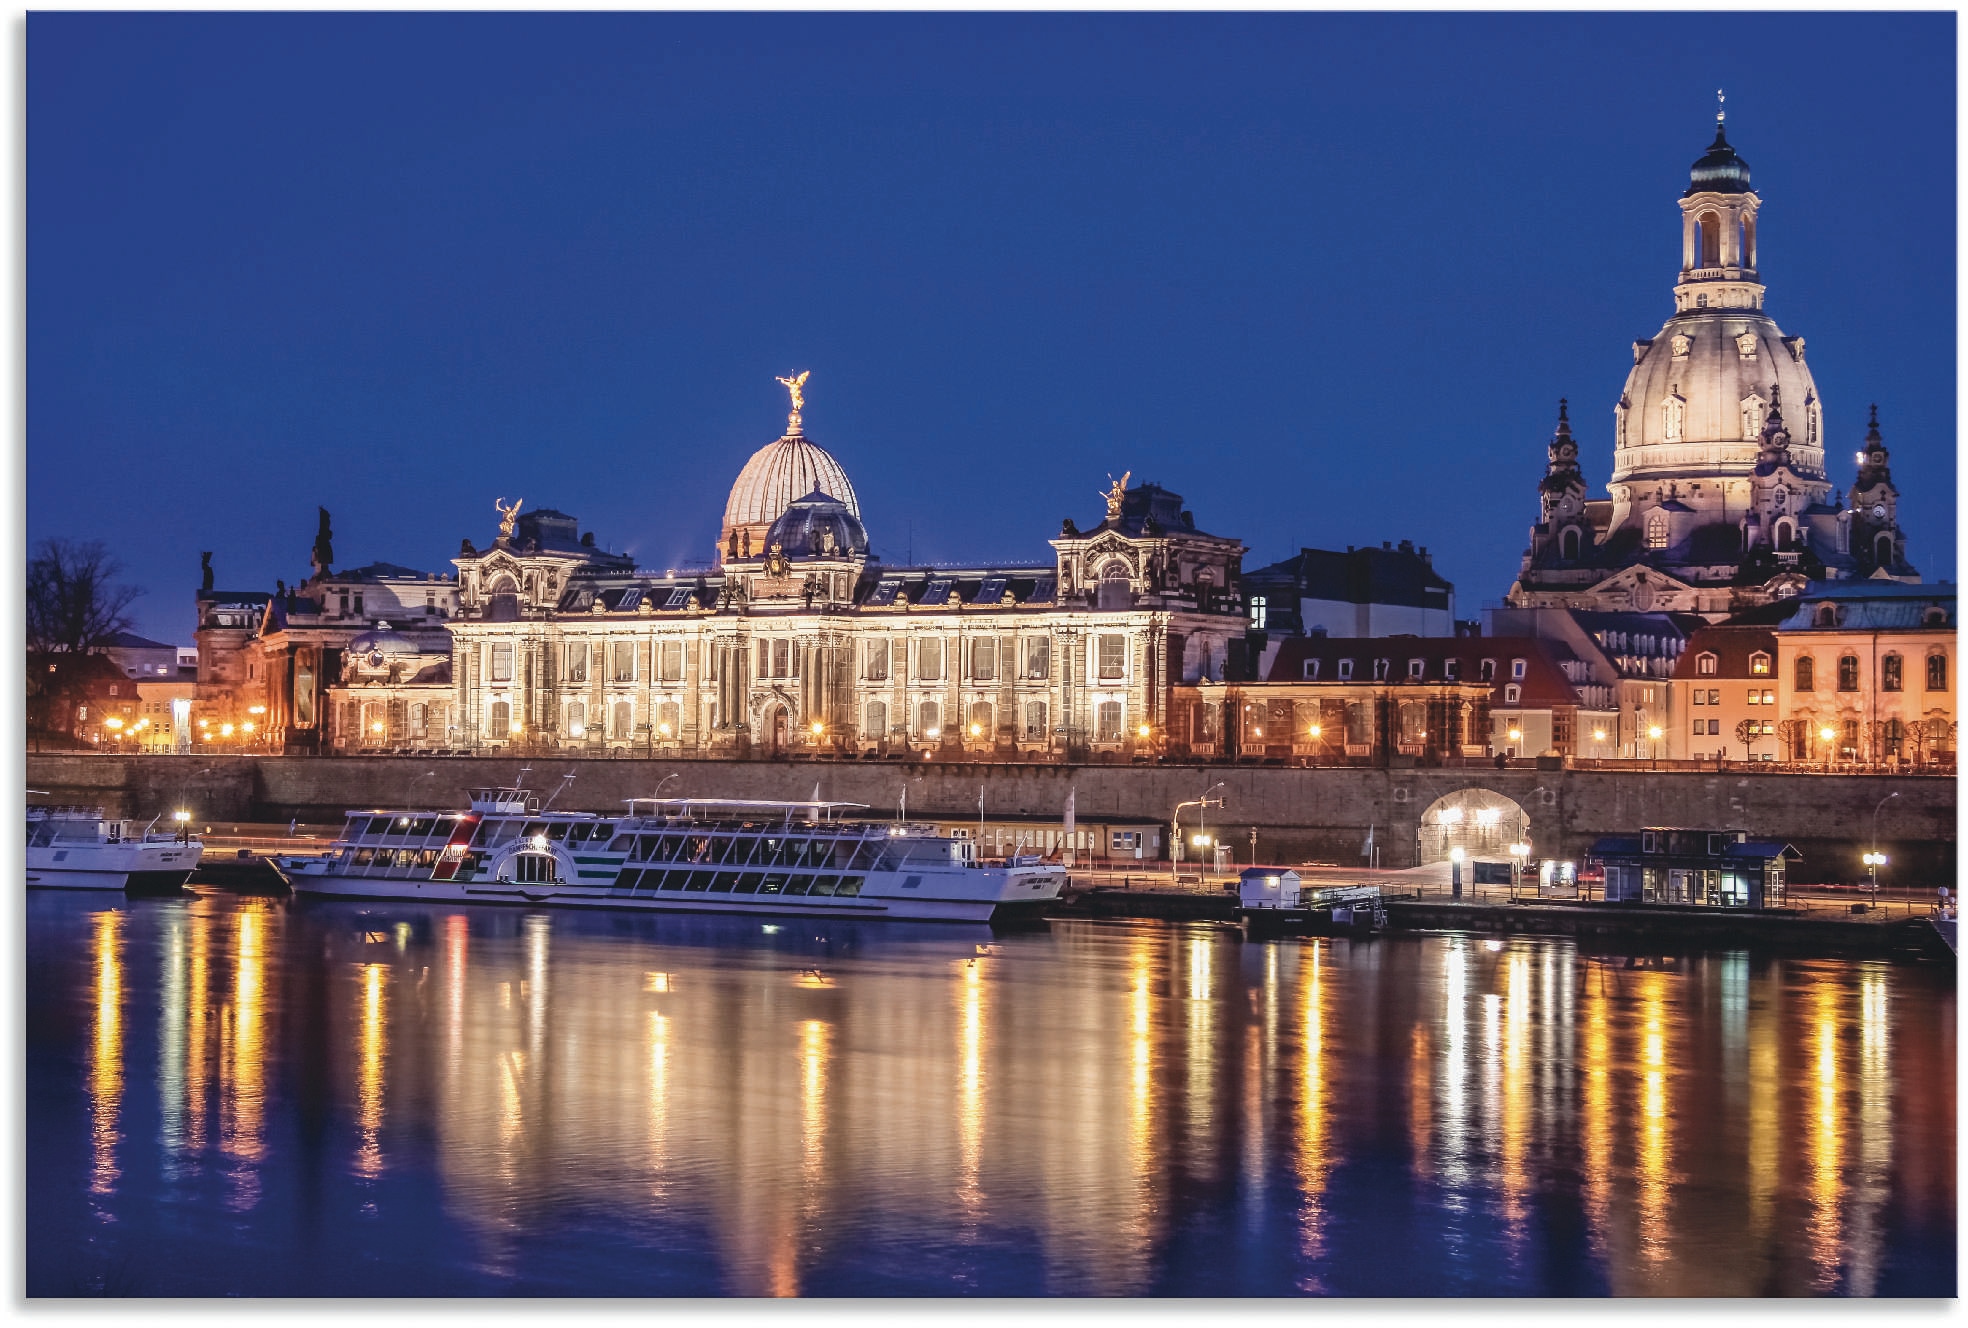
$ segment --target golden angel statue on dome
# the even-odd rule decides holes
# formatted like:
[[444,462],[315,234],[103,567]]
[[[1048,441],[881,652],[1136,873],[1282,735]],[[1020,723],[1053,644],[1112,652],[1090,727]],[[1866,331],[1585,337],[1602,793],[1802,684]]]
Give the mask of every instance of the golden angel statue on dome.
[[513,535],[516,525],[516,518],[524,499],[517,499],[508,507],[501,498],[495,501],[495,508],[500,514],[500,538],[510,539]]
[[776,377],[776,381],[787,387],[791,396],[792,410],[796,414],[802,411],[804,402],[803,388],[810,375],[810,370],[801,372],[795,377]]
[[1106,502],[1108,519],[1116,519],[1120,517],[1127,485],[1132,473],[1130,469],[1106,491],[1102,495]]

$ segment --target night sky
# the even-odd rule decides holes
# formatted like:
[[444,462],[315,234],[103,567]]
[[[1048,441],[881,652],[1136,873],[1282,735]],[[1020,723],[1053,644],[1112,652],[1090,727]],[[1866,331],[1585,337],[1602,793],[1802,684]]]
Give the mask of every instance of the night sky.
[[1602,496],[1629,347],[1670,315],[1688,166],[1711,141],[1717,87],[1764,206],[1758,239],[1769,314],[1810,346],[1833,482],[1848,488],[1869,402],[1878,401],[1914,562],[1929,580],[1955,577],[1955,15],[1740,14],[1562,15],[193,15],[36,13],[27,17],[27,535],[105,539],[143,587],[138,631],[189,644],[200,549],[214,551],[220,589],[264,589],[305,578],[317,504],[332,510],[338,568],[381,559],[446,572],[462,537],[490,542],[498,496],[575,513],[600,542],[659,569],[710,556],[730,480],[785,424],[784,374],[810,368],[806,430],[846,466],[884,559],[1043,561],[1065,515],[1091,524],[1110,471],[1177,489],[1206,530],[1243,539],[1251,568],[1296,550],[1409,538],[1430,548],[1468,618],[1507,589],[1525,544],[1558,397],[1570,397],[1588,480]]

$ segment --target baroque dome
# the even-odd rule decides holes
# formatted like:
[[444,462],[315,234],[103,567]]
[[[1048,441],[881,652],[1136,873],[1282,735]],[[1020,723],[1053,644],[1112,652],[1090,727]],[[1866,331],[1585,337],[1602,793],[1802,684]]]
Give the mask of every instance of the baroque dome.
[[1745,476],[1755,463],[1761,429],[1774,393],[1780,394],[1782,412],[1792,438],[1792,456],[1800,474],[1823,477],[1822,411],[1801,338],[1786,337],[1773,319],[1759,310],[1706,308],[1687,311],[1670,318],[1651,342],[1635,343],[1635,361],[1616,410],[1613,482],[1641,481],[1656,475]]
[[347,653],[352,656],[368,656],[372,654],[386,656],[414,655],[424,653],[422,646],[409,636],[390,629],[387,623],[381,623],[377,628],[358,634],[350,640],[346,648]]
[[748,533],[753,552],[764,552],[763,540],[773,523],[796,502],[816,491],[838,500],[859,527],[859,503],[844,468],[825,450],[807,438],[794,426],[786,435],[756,452],[744,465],[731,489],[719,538],[719,554],[724,556],[735,533]]
[[765,538],[765,548],[769,550],[776,545],[787,558],[851,556],[866,553],[868,544],[864,526],[846,503],[816,488],[791,504],[773,524]]

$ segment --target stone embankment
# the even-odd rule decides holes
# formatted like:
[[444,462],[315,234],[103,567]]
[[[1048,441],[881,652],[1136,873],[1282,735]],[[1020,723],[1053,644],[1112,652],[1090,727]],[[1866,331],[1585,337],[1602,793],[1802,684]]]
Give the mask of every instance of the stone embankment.
[[344,758],[29,754],[28,785],[66,801],[104,805],[113,815],[145,817],[188,806],[201,821],[333,822],[349,807],[461,807],[467,788],[515,782],[547,791],[574,774],[556,806],[615,811],[631,796],[671,795],[796,800],[814,797],[866,804],[875,815],[892,815],[905,788],[912,817],[975,819],[981,790],[989,816],[1058,820],[1071,791],[1081,820],[1114,819],[1166,824],[1174,806],[1220,784],[1209,821],[1243,856],[1253,827],[1264,861],[1358,865],[1370,830],[1385,869],[1413,865],[1422,818],[1439,798],[1469,788],[1489,789],[1522,807],[1538,854],[1578,859],[1596,838],[1655,825],[1738,827],[1793,844],[1803,855],[1792,875],[1797,882],[1860,880],[1875,807],[1892,793],[1878,819],[1879,840],[1897,878],[1952,883],[1955,864],[1955,780],[1943,776],[1766,774],[1737,771],[1396,769],[998,764],[959,762],[431,757]]

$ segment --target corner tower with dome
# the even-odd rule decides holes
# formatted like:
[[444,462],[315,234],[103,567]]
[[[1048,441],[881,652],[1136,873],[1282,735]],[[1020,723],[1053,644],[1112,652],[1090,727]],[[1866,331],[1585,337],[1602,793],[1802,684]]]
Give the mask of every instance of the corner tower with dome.
[[1714,619],[1800,591],[1808,581],[1870,576],[1917,582],[1893,513],[1890,479],[1875,420],[1848,507],[1827,474],[1824,412],[1800,336],[1788,335],[1764,309],[1766,291],[1757,264],[1760,197],[1751,189],[1749,165],[1728,141],[1720,111],[1714,141],[1691,168],[1689,186],[1680,199],[1681,267],[1673,292],[1674,312],[1655,336],[1632,343],[1633,365],[1613,411],[1613,468],[1606,499],[1591,499],[1563,401],[1540,488],[1540,517],[1506,602],[1511,606],[1694,613]]

